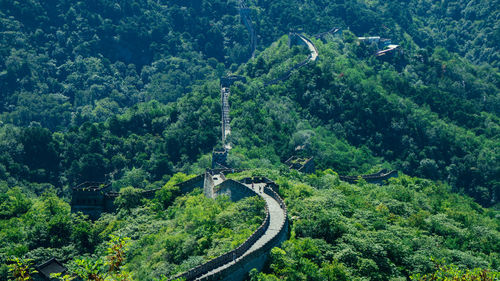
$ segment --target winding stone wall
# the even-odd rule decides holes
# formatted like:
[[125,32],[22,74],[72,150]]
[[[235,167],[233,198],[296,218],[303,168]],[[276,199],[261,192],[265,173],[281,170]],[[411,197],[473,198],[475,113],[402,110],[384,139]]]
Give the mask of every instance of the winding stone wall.
[[[267,259],[269,250],[273,247],[279,246],[282,241],[286,240],[288,233],[288,223],[285,203],[272,188],[272,185],[261,183],[255,190],[240,182],[232,180],[227,180],[214,190],[214,195],[228,194],[231,199],[239,200],[245,197],[259,195],[266,201],[266,216],[263,222],[259,227],[245,242],[235,249],[179,275],[172,278],[184,278],[188,280],[243,280],[252,268],[262,269]],[[255,191],[260,189],[263,186],[263,193],[259,193]],[[276,226],[276,222],[281,222],[277,225]]]
[[264,192],[278,202],[279,206],[284,210],[285,220],[278,226],[269,226],[276,229],[277,231],[276,235],[266,243],[260,246],[260,248],[241,258],[235,263],[223,270],[199,280],[221,280],[228,281],[243,280],[248,277],[248,273],[251,269],[255,268],[260,271],[262,270],[269,256],[269,252],[273,247],[277,247],[288,238],[288,231],[289,223],[288,225],[286,205],[279,195],[266,185]]
[[243,23],[246,27],[250,35],[251,58],[252,58],[256,55],[255,54],[257,43],[257,38],[255,29],[253,27],[252,20],[250,15],[251,11],[244,3],[244,1],[240,1],[240,15],[242,19]]
[[289,45],[296,44],[298,42],[305,45],[310,49],[311,53],[306,59],[290,68],[287,72],[278,78],[265,83],[265,86],[276,84],[281,81],[287,80],[291,75],[294,71],[309,63],[311,61],[315,61],[318,57],[318,52],[315,46],[312,41],[311,41],[306,37],[302,35],[295,33],[290,33],[289,36]]
[[[226,195],[233,201],[237,201],[247,197],[259,195],[266,201],[266,216],[260,227],[242,244],[237,248],[205,263],[189,270],[174,277],[189,280],[243,280],[252,268],[262,269],[267,259],[270,249],[281,244],[288,236],[288,226],[287,211],[285,203],[275,190],[279,187],[273,182],[265,178],[250,178],[244,179],[245,184],[231,179],[226,180],[214,188],[214,182],[210,173],[206,173],[203,179],[204,193],[210,197]],[[265,84],[270,85],[289,78],[293,71],[317,59],[318,55],[317,49],[311,41],[302,35],[294,34],[307,45],[311,52],[307,59],[292,67],[285,75]],[[250,32],[251,36],[255,36],[248,10],[241,5],[241,14],[246,25]],[[229,114],[229,108],[224,99],[225,81],[221,80],[223,121],[224,125],[224,114]],[[193,179],[191,183],[180,185],[181,192],[199,184],[199,180]],[[255,38],[251,40],[255,51]],[[223,128],[223,144],[226,135]],[[227,112],[223,111],[227,107]]]

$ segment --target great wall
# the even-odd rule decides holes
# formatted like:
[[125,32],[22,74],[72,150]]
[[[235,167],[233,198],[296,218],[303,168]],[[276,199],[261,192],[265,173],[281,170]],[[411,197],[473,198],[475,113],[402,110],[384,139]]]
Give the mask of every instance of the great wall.
[[[233,202],[249,196],[259,196],[266,201],[266,216],[262,224],[246,241],[235,249],[205,263],[178,275],[171,279],[183,278],[187,280],[244,280],[248,272],[253,268],[262,269],[265,264],[269,250],[279,245],[287,238],[288,230],[288,223],[286,206],[284,201],[277,193],[278,186],[270,180],[263,178],[246,178],[241,181],[227,180],[223,171],[234,172],[227,168],[226,158],[231,146],[228,140],[230,132],[229,104],[230,88],[235,81],[246,81],[245,77],[231,76],[221,79],[221,115],[223,151],[214,151],[213,166],[219,166],[225,168],[219,173],[206,173],[203,182],[203,188],[205,196],[212,198],[222,195],[228,196]],[[295,44],[294,39],[300,40],[308,47],[310,54],[307,59],[294,66],[283,76],[266,85],[273,84],[288,79],[293,71],[317,59],[319,54],[317,49],[313,42],[303,35],[291,32],[289,46]],[[366,180],[374,180],[380,183],[384,180],[394,176],[394,171],[388,172],[384,170],[379,173],[360,177]],[[308,159],[302,166],[305,172],[311,168],[310,164],[312,159]],[[342,179],[350,182],[358,180],[358,177],[343,177]],[[191,190],[191,185],[184,187],[185,191]],[[194,181],[201,185],[201,177]],[[332,29],[336,33],[338,30]]]
[[[275,190],[277,186],[273,181],[253,178],[245,179],[241,182],[226,178],[223,172],[217,174],[206,172],[203,182],[203,189],[205,196],[212,198],[222,195],[228,196],[233,202],[249,196],[260,196],[266,203],[266,216],[262,224],[246,241],[235,249],[205,263],[176,276],[171,279],[183,278],[187,280],[243,280],[252,268],[263,269],[269,250],[286,240],[288,232],[288,224],[286,207],[285,203]],[[223,149],[222,153],[225,157],[231,148],[228,138],[230,131],[229,105],[230,87],[234,82],[244,80],[236,75],[221,80],[221,125]],[[297,36],[310,49],[310,54],[306,60],[295,66],[290,72],[318,58],[318,51],[312,42],[304,36],[295,33],[290,36]],[[227,165],[224,157],[214,157],[212,161],[222,168]],[[191,190],[192,184],[187,187],[183,187],[184,191]],[[201,180],[192,180],[199,185]],[[214,154],[218,155],[222,151],[215,151]]]
[[239,5],[240,16],[243,22],[243,23],[248,30],[250,37],[250,43],[251,53],[250,58],[254,58],[257,45],[257,38],[255,29],[253,27],[252,20],[250,15],[251,11],[246,5],[244,1],[245,0],[240,0]]
[[[211,198],[223,195],[228,197],[231,201],[237,201],[250,196],[260,196],[265,202],[266,215],[261,225],[248,237],[246,241],[233,250],[173,277],[169,280],[181,278],[185,280],[242,280],[246,278],[249,271],[253,268],[260,270],[264,267],[270,249],[279,245],[287,239],[289,227],[285,202],[278,194],[278,185],[266,178],[246,178],[239,181],[225,178],[227,174],[242,171],[228,168],[226,160],[231,146],[229,137],[231,133],[229,112],[230,112],[229,100],[231,86],[237,81],[246,82],[246,78],[241,76],[228,76],[221,79],[221,136],[223,149],[214,149],[212,157],[212,169],[187,181],[177,184],[181,193],[186,194],[197,188],[202,189],[205,196]],[[115,209],[113,202],[119,193],[105,190],[111,185],[99,183],[88,183],[73,188],[72,212],[81,211],[94,219],[99,217],[102,212],[110,212]],[[282,76],[265,83],[265,86],[273,85],[289,78],[294,71],[318,59],[319,53],[313,42],[303,35],[296,33],[289,33],[289,46],[296,44],[303,44],[309,49],[310,53],[306,59],[293,66]],[[341,180],[353,183],[362,178],[369,182],[381,183],[391,177],[397,176],[397,172],[384,170],[376,174],[355,177],[345,176],[340,176]],[[250,16],[250,10],[240,0],[240,14],[243,22],[249,31],[252,54],[251,58],[255,57],[256,37]],[[304,160],[291,157],[286,163],[292,168],[304,172],[314,172],[314,163],[311,158]],[[336,34],[341,33],[340,29],[335,28],[314,36],[319,39],[328,34]],[[152,197],[158,189],[143,191],[143,197]]]
[[253,268],[262,269],[265,263],[268,251],[273,247],[277,246],[287,238],[288,230],[288,225],[286,205],[283,200],[276,191],[278,187],[275,183],[265,178],[247,178],[240,181],[225,178],[224,172],[213,173],[207,172],[202,176],[199,176],[187,182],[179,184],[180,189],[187,192],[196,188],[202,188],[205,195],[214,198],[218,196],[224,195],[234,202],[250,196],[259,196],[266,202],[266,217],[262,223],[247,240],[235,249],[209,261],[176,276],[171,279],[183,278],[186,280],[243,280],[248,272]]
[[288,79],[294,71],[306,65],[310,62],[314,61],[318,58],[319,54],[315,45],[306,37],[300,34],[296,33],[289,33],[289,46],[296,44],[303,44],[307,46],[310,51],[310,53],[307,58],[293,66],[286,72],[278,78],[272,80],[265,83],[265,86],[276,84],[280,82]]

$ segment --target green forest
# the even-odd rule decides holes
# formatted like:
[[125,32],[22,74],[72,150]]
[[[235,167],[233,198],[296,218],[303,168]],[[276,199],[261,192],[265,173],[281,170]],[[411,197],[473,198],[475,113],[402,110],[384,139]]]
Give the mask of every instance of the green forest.
[[[289,228],[286,241],[270,250],[264,269],[250,271],[245,280],[411,280],[477,280],[500,280],[500,0],[465,1],[293,0],[211,0],[134,0],[130,1],[0,0],[0,280],[31,280],[36,266],[55,256],[73,275],[57,277],[65,281],[77,276],[84,280],[166,280],[239,247],[265,221],[267,204],[258,195],[234,202],[226,196],[209,199],[200,188],[183,194],[178,185],[212,168],[212,151],[225,145],[221,139],[221,78],[234,74],[246,78],[231,85],[229,98],[231,127],[227,167],[239,170],[226,176],[236,180],[257,176],[274,180],[286,205]],[[73,188],[88,182],[106,183],[116,195],[115,210],[94,218],[72,210]],[[375,173],[382,169],[398,171],[398,176],[379,186],[361,179],[355,183],[343,182],[340,177]],[[314,159],[316,171],[308,175],[291,169],[283,162],[296,155]],[[397,51],[378,57],[381,47],[357,38],[378,36],[398,45]],[[291,44],[294,31],[308,37],[318,51],[318,59],[306,62],[311,51],[305,45]],[[340,32],[314,36],[338,27]],[[251,42],[257,42],[254,55]],[[144,191],[154,192],[147,199]]]

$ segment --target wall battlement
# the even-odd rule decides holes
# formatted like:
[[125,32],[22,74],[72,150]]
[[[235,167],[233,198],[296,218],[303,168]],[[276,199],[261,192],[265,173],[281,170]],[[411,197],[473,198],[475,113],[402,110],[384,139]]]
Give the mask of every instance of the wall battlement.
[[341,28],[333,27],[333,28],[325,32],[323,32],[313,35],[314,38],[320,39],[325,37],[329,35],[331,35],[335,37],[342,37],[342,30]]
[[[118,192],[109,190],[111,186],[110,184],[102,183],[86,182],[72,188],[71,211],[74,212],[81,212],[94,220],[99,218],[104,212],[112,212],[116,210],[116,206],[114,204],[114,200],[121,194]],[[153,198],[158,189],[154,189],[150,190],[142,190],[142,196],[146,198]]]
[[208,186],[215,186],[213,191],[214,197],[225,195],[235,202],[244,198],[257,195],[262,197],[266,202],[266,216],[263,222],[255,232],[242,244],[235,249],[205,263],[189,270],[170,279],[183,278],[187,280],[243,280],[252,268],[262,269],[267,258],[268,252],[271,248],[279,245],[282,241],[286,240],[288,232],[288,224],[286,206],[284,202],[278,194],[274,191],[277,185],[269,179],[263,177],[245,178],[242,182],[230,179],[226,180],[223,174],[218,175],[207,172],[204,177],[210,176],[213,181]]

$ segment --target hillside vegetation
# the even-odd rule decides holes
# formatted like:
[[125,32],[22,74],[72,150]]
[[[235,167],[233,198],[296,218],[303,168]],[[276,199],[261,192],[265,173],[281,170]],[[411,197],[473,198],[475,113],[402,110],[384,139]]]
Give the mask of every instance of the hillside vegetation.
[[206,198],[199,189],[181,196],[174,185],[190,178],[183,174],[176,174],[156,195],[152,200],[142,199],[138,189],[126,188],[122,190],[122,194],[117,200],[118,210],[116,214],[105,214],[97,221],[92,221],[82,215],[71,213],[69,204],[57,197],[53,191],[47,191],[39,198],[27,197],[18,187],[7,190],[5,186],[0,187],[2,204],[0,206],[0,256],[1,260],[0,279],[7,280],[7,259],[13,256],[31,259],[37,264],[54,257],[66,262],[86,255],[89,263],[99,264],[99,255],[106,255],[106,246],[109,236],[130,238],[126,266],[137,280],[150,280],[154,277],[171,276],[191,268],[235,248],[246,240],[262,222],[265,216],[263,200],[254,196],[234,203],[223,197],[214,200]]
[[[360,172],[360,168],[390,162],[391,166],[409,174],[436,180],[447,180],[456,191],[465,193],[475,198],[482,204],[489,206],[498,202],[498,194],[500,170],[499,138],[498,99],[500,93],[494,72],[482,71],[465,60],[441,48],[429,54],[424,51],[384,60],[379,60],[364,52],[364,47],[356,43],[350,33],[346,32],[344,40],[329,41],[325,44],[318,40],[315,41],[320,54],[320,61],[297,70],[288,80],[276,85],[264,87],[262,82],[270,80],[281,68],[281,63],[289,58],[287,39],[283,38],[264,52],[255,60],[244,66],[240,72],[255,78],[253,82],[236,86],[233,102],[233,142],[243,149],[255,151],[250,155],[263,151],[256,157],[271,159],[269,151],[284,161],[296,147],[305,145],[305,154],[315,157],[320,167],[331,168],[344,174],[354,171]],[[477,73],[466,72],[467,68],[476,69]],[[455,87],[462,82],[469,86]]]
[[[0,280],[8,279],[8,263],[30,259],[36,265],[54,256],[75,271],[85,263],[106,272],[107,246],[125,237],[131,238],[120,265],[127,277],[134,280],[163,280],[237,247],[261,224],[264,215],[262,199],[253,198],[231,203],[227,198],[207,199],[199,190],[183,195],[174,185],[211,167],[211,151],[221,145],[220,77],[234,74],[244,76],[247,82],[232,85],[229,99],[231,126],[228,166],[249,170],[231,177],[266,176],[278,183],[289,212],[290,239],[270,252],[271,259],[263,272],[251,272],[250,280],[392,280],[423,279],[438,275],[484,274],[498,278],[500,263],[499,204],[500,184],[500,25],[499,0],[469,1],[395,1],[203,0],[138,0],[128,1],[0,0]],[[116,201],[117,210],[94,221],[70,211],[71,188],[88,181],[110,183],[110,190],[121,194]],[[350,185],[339,180],[339,174],[356,176],[384,169],[398,169],[400,177],[380,187],[362,181]],[[319,58],[291,72],[291,76],[270,85],[309,55],[307,47],[289,44],[289,31],[297,31],[309,37],[319,51]],[[378,46],[360,43],[357,36],[381,36],[402,47],[393,55],[374,57]],[[291,156],[313,157],[318,172],[308,175],[289,170],[283,162]],[[257,51],[251,60],[250,35],[240,16],[239,5],[248,6],[257,38]],[[342,28],[342,34],[313,37],[334,27]],[[141,191],[159,189],[151,200],[142,198]]]
[[381,186],[361,182],[353,185],[340,181],[338,175],[329,169],[314,175],[305,175],[294,172],[285,174],[269,171],[258,171],[253,174],[264,174],[276,180],[280,187],[280,194],[284,197],[291,220],[291,237],[279,248],[274,248],[271,252],[271,260],[266,273],[255,274],[250,280],[405,280],[410,276],[434,271],[435,264],[430,257],[452,263],[462,268],[489,268],[495,270],[499,269],[500,231],[498,217],[498,212],[482,208],[471,200],[451,193],[448,186],[423,179],[413,178],[403,175],[399,178],[390,180],[389,184]]

